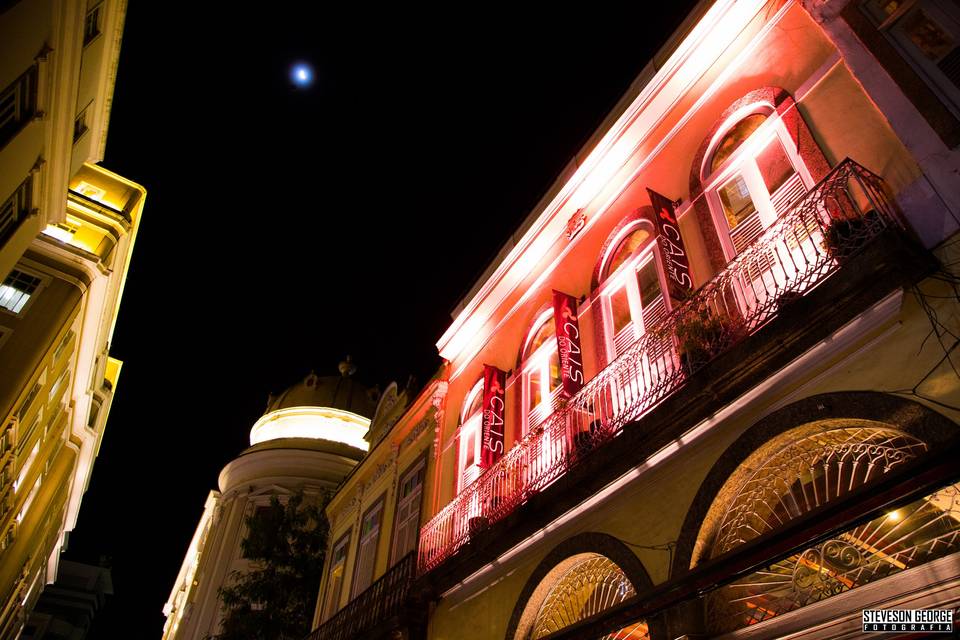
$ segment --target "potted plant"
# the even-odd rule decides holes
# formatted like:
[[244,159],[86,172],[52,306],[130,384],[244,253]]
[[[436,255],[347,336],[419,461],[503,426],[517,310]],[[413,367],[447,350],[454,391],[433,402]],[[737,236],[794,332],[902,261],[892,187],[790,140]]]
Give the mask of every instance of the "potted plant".
[[602,428],[600,419],[594,419],[589,425],[588,429],[575,433],[573,439],[573,454],[584,454],[590,451],[596,444],[596,436],[598,431]]
[[483,515],[480,515],[469,518],[468,523],[468,529],[470,537],[474,537],[475,536],[487,528],[489,524],[489,520],[487,516]]
[[590,448],[592,437],[591,431],[580,431],[574,435],[574,448],[577,453],[582,453],[588,451]]
[[701,367],[714,357],[729,340],[731,323],[723,318],[713,313],[707,308],[700,308],[681,318],[676,325],[676,336],[679,343],[679,349],[681,364],[688,375]]
[[803,297],[803,293],[799,291],[787,289],[789,290],[783,290],[777,297],[777,301],[778,307],[783,307],[788,305]]
[[858,248],[863,234],[877,224],[879,216],[875,210],[871,209],[861,216],[832,218],[830,222],[824,231],[824,247],[833,256],[842,255]]

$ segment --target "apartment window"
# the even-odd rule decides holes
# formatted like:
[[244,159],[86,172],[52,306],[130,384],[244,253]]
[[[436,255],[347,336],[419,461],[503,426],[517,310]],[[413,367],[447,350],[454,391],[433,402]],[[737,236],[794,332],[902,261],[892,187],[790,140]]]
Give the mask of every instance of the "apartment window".
[[11,524],[4,533],[0,542],[0,550],[5,550],[12,545],[15,538],[15,528],[14,524]]
[[31,407],[33,402],[41,390],[45,374],[41,376],[41,380],[38,380],[31,389],[20,406],[17,412],[18,421],[22,424],[24,419]]
[[70,373],[70,369],[68,368],[64,370],[51,387],[48,394],[48,402],[55,400],[69,378]]
[[0,454],[5,453],[12,448],[14,440],[14,425],[15,423],[12,419],[7,421],[3,430],[0,434]]
[[0,245],[6,242],[13,234],[30,213],[32,205],[32,178],[29,177],[19,185],[11,196],[0,205]]
[[91,404],[87,422],[87,427],[93,430],[96,430],[98,417],[102,406],[102,400],[98,397],[94,397],[91,402]]
[[43,435],[44,441],[48,435],[53,429],[57,421],[63,413],[66,405],[65,401],[61,401],[57,406],[49,412],[49,415],[45,424]]
[[16,453],[18,457],[22,456],[27,444],[28,444],[38,429],[42,418],[42,412],[39,411],[27,428],[21,430],[21,431],[18,435]]
[[955,0],[868,0],[860,5],[863,10],[878,29],[923,80],[955,114],[960,114],[960,7]]
[[663,292],[666,288],[664,273],[654,239],[655,234],[652,224],[645,220],[639,219],[620,230],[611,245],[612,249],[603,259],[600,275],[604,277],[600,295],[604,319],[606,348],[608,359],[612,360],[624,352],[650,328],[661,321],[669,310],[669,304]]
[[361,520],[360,531],[354,579],[351,591],[353,597],[357,596],[368,588],[372,581],[375,569],[375,565],[383,512],[384,500],[382,496],[374,505],[365,512]]
[[54,353],[54,362],[58,362],[66,349],[70,344],[75,335],[74,330],[69,330],[67,334],[64,335],[57,347]]
[[541,313],[536,319],[524,345],[522,370],[524,418],[523,429],[524,433],[538,426],[557,409],[562,389],[559,356],[554,319],[552,309]]
[[422,457],[401,476],[398,490],[394,532],[394,540],[391,563],[393,564],[415,549],[419,531],[421,505],[426,464],[426,458]]
[[346,562],[351,534],[349,529],[333,546],[328,573],[326,599],[324,610],[326,619],[332,616],[340,607],[340,602],[344,579]]
[[38,476],[35,482],[26,498],[20,511],[17,515],[16,520],[17,524],[22,523],[40,488],[42,480],[42,476]]
[[481,377],[468,394],[461,415],[461,422],[458,452],[458,492],[464,489],[480,476],[482,421],[483,381]]
[[46,235],[50,236],[67,244],[73,244],[75,235],[79,230],[79,226],[66,221],[54,224],[48,224],[42,233]]
[[76,116],[74,124],[73,135],[73,142],[76,143],[88,129],[87,118],[88,109],[85,108]]
[[6,145],[37,113],[37,101],[38,67],[33,65],[0,93],[0,148]]
[[21,465],[21,471],[17,479],[14,484],[14,491],[16,492],[23,484],[29,471],[39,452],[41,442],[37,441],[32,448],[30,453]]
[[84,23],[84,32],[83,45],[86,46],[99,36],[102,30],[102,4],[98,4],[87,12]]
[[813,182],[781,120],[769,105],[753,105],[734,114],[728,126],[721,129],[711,146],[702,173],[706,196],[712,212],[727,259],[731,259],[752,244],[755,239],[796,201],[804,195]]
[[37,291],[42,282],[41,278],[14,268],[0,286],[0,307],[17,314],[21,313],[31,298]]

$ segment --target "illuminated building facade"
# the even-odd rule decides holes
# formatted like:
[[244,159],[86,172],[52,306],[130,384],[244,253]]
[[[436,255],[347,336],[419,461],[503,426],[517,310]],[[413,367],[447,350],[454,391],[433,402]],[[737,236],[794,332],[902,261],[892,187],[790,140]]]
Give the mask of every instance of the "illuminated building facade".
[[365,439],[377,401],[376,392],[363,386],[352,378],[353,367],[348,361],[341,364],[341,376],[319,377],[312,373],[301,382],[268,401],[267,410],[251,429],[250,440],[251,446],[224,467],[219,476],[219,491],[210,491],[202,515],[169,598],[163,609],[166,619],[163,640],[202,640],[221,631],[222,611],[217,590],[228,583],[232,572],[249,570],[251,561],[243,557],[241,544],[246,535],[246,518],[258,508],[268,506],[273,496],[281,500],[302,489],[307,500],[318,499],[321,493],[335,489],[361,458],[369,445]]
[[[454,313],[452,325],[439,340],[444,390],[433,419],[438,430],[426,458],[416,569],[394,568],[382,510],[402,499],[400,489],[376,488],[386,454],[361,462],[337,497],[336,525],[311,640],[405,637],[472,639],[858,637],[862,608],[958,608],[960,598],[960,470],[957,466],[960,381],[951,353],[957,342],[956,241],[960,208],[960,78],[957,4],[935,0],[717,0],[700,4],[644,71]],[[382,441],[396,444],[409,420],[402,416]]]
[[99,166],[103,156],[126,4],[116,0],[80,2],[24,0],[3,4],[0,19],[0,287],[0,482],[0,638],[16,637],[45,585],[55,580],[60,552],[76,523],[81,499],[86,490],[117,384],[121,363],[109,356],[109,346],[145,197],[143,188]]
[[[447,385],[442,370],[418,394],[409,388],[401,390],[393,382],[381,396],[368,435],[370,449],[363,461],[347,476],[326,509],[330,524],[329,545],[324,573],[324,587],[318,600],[314,616],[314,627],[321,625],[335,636],[346,633],[365,634],[373,631],[373,626],[404,613],[410,586],[416,571],[416,543],[426,504],[425,496],[430,456],[442,417]],[[423,626],[427,620],[425,615],[409,619],[410,624]]]

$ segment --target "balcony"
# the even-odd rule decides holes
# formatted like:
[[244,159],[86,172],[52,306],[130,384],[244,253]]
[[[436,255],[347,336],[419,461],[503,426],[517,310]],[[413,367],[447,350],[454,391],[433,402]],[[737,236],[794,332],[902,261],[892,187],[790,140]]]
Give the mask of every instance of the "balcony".
[[401,620],[407,608],[407,600],[415,574],[416,552],[410,552],[367,589],[307,636],[306,640],[349,640],[355,638],[389,637],[390,630],[403,625]]
[[[527,512],[527,527],[545,523],[620,473],[642,461],[641,456],[617,456],[615,451],[654,451],[682,433],[681,429],[740,395],[746,387],[768,375],[908,279],[930,267],[904,238],[902,222],[880,178],[848,158],[798,201],[732,262],[589,382],[584,388],[520,441],[421,529],[418,564],[419,575],[438,568],[470,542],[485,547],[474,559],[478,565],[522,534],[509,532],[522,506]],[[606,443],[623,435],[623,442],[598,456]]]

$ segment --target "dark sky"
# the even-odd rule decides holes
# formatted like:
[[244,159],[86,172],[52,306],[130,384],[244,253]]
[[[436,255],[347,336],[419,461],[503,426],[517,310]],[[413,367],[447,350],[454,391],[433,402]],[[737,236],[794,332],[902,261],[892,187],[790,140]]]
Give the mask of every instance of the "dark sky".
[[[102,446],[66,557],[86,561],[111,558],[116,595],[95,622],[91,639],[159,638],[164,620],[161,612],[210,489],[223,465],[247,445],[250,426],[263,412],[268,392],[282,390],[312,370],[332,376],[344,354],[353,354],[361,380],[382,386],[413,374],[422,384],[440,364],[434,344],[450,321],[449,312],[694,3],[659,3],[669,15],[651,15],[650,3],[636,3],[632,14],[588,4],[567,10],[556,4],[529,18],[487,7],[449,12],[384,9],[361,3],[355,13],[332,13],[324,3],[262,3],[228,11],[229,3],[129,3],[104,166],[146,186],[148,196],[111,353],[125,362]],[[313,64],[317,80],[310,90],[293,89],[287,73],[297,59]]]

